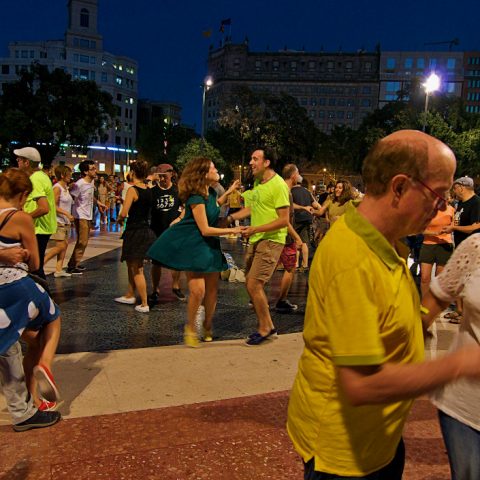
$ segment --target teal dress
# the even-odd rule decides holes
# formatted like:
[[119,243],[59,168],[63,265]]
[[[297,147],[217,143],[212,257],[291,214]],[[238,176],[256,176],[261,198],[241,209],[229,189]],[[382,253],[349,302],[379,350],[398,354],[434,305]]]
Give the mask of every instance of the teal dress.
[[193,216],[191,205],[204,203],[209,226],[215,226],[219,216],[220,208],[217,202],[216,192],[210,187],[207,199],[199,195],[193,195],[189,197],[185,205],[185,216],[181,221],[168,228],[153,244],[147,252],[147,256],[158,262],[163,266],[175,270],[207,273],[212,272],[220,272],[228,269],[228,265],[221,249],[219,237],[213,236],[203,237]]

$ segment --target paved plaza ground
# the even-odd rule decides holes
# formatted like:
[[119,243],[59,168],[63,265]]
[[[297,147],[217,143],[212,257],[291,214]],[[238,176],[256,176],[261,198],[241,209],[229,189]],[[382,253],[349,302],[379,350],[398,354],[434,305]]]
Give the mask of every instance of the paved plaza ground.
[[[243,284],[221,282],[213,343],[197,349],[189,349],[181,345],[186,306],[172,295],[168,272],[163,277],[160,304],[147,315],[135,312],[131,306],[117,304],[112,300],[126,289],[126,267],[119,262],[120,233],[104,229],[95,233],[88,247],[85,274],[79,278],[59,279],[49,278],[54,296],[62,310],[64,327],[54,370],[63,395],[62,421],[51,428],[21,433],[13,433],[3,399],[0,395],[0,479],[166,479],[302,479],[302,463],[293,450],[285,430],[287,401],[303,344],[301,334],[307,287],[307,274],[298,273],[289,299],[301,307],[295,315],[274,314],[274,321],[281,334],[279,339],[258,347],[246,347],[242,341],[256,326],[255,316],[247,304],[248,300]],[[407,451],[406,480],[448,480],[448,465],[434,409],[425,397],[416,401],[405,431]],[[435,347],[445,351],[456,328],[440,320]],[[236,239],[222,239],[223,247],[242,265],[243,246]],[[275,299],[281,275],[278,271],[269,290],[269,297]]]

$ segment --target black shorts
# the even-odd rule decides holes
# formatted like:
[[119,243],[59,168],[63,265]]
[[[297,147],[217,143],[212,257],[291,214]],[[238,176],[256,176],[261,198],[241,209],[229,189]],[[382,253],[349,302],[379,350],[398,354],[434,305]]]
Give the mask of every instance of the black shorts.
[[448,261],[453,252],[453,243],[440,243],[438,244],[422,244],[420,251],[419,258],[419,263],[434,264],[444,266]]
[[309,222],[301,222],[303,223],[298,223],[295,225],[295,229],[302,241],[302,243],[304,243],[309,244],[311,223]]

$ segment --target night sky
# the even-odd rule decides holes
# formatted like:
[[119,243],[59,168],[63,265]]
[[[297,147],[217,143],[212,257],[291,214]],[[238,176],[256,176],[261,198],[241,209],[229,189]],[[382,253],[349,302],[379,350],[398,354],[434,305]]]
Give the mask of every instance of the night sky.
[[[122,54],[136,59],[139,63],[139,97],[175,101],[183,106],[183,122],[200,128],[202,92],[200,86],[206,74],[206,63],[209,45],[218,46],[221,39],[219,28],[222,19],[231,18],[231,33],[234,42],[241,42],[248,36],[251,51],[290,49],[312,51],[338,51],[355,51],[362,48],[372,51],[379,42],[383,50],[447,50],[448,46],[428,47],[425,43],[460,38],[460,44],[455,50],[480,50],[480,0],[445,1],[409,0],[400,1],[360,0],[337,1],[317,0],[256,0],[219,1],[215,0],[99,0],[99,30],[104,38],[104,48],[114,54]],[[67,16],[67,0],[2,0],[0,23],[0,56],[6,56],[8,41],[62,39],[66,28]],[[202,32],[212,29],[211,38],[203,38]]]

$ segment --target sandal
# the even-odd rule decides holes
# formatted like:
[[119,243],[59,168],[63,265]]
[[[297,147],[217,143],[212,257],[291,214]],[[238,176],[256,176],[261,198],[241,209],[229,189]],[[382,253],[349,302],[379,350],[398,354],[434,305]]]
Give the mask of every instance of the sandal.
[[449,311],[451,312],[447,312],[444,316],[445,319],[456,319],[461,315],[456,311]]

